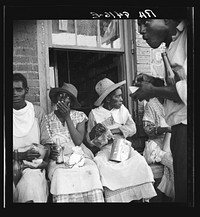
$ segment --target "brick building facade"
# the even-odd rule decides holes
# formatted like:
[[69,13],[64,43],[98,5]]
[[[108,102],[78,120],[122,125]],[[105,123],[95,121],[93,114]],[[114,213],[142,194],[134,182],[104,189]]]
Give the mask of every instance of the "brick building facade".
[[29,92],[27,95],[27,99],[35,104],[40,105],[40,93],[39,82],[38,61],[37,36],[37,24],[36,20],[27,20],[23,21],[21,20],[17,20],[19,21],[14,21],[13,26],[13,73],[14,73],[18,72],[24,74],[27,79],[29,88]]
[[[17,20],[13,22],[13,73],[19,72],[25,75],[28,81],[29,91],[26,99],[33,103],[42,106],[47,114],[50,112],[50,102],[48,96],[48,92],[50,88],[51,79],[52,79],[49,60],[50,56],[49,37],[49,31],[47,21],[39,20]],[[137,22],[133,20],[132,35],[132,40],[129,28],[131,24],[125,21],[124,27],[127,35],[124,39],[125,49],[127,46],[127,51],[125,52],[124,67],[126,70],[127,75],[121,76],[127,79],[127,86],[132,84],[132,81],[136,75],[142,72],[162,77],[162,72],[159,76],[159,69],[162,69],[162,63],[154,58],[160,56],[158,55],[154,55],[156,51],[159,54],[162,49],[151,49],[142,38],[140,34],[137,31]],[[143,130],[142,123],[142,119],[144,106],[144,102],[131,102],[131,100],[128,96],[129,92],[126,92],[125,103],[128,107],[137,125],[138,132],[135,136],[137,139],[139,149],[143,149],[146,136]],[[106,64],[110,65],[111,68],[117,66],[119,72],[120,70],[119,63],[119,56],[111,57],[111,61],[106,63],[102,62],[102,67],[98,69],[93,69],[88,71],[90,74],[95,71],[98,74],[105,70],[103,69]],[[93,63],[94,66],[99,65],[98,61],[108,55],[103,52],[97,56],[92,55],[88,61],[89,62],[96,59],[97,63]],[[133,41],[133,52],[131,55],[129,40]],[[67,65],[63,65],[60,70],[64,67],[67,68]],[[89,73],[87,77],[92,77]],[[74,73],[70,76],[73,77]],[[132,62],[132,67],[130,62]]]

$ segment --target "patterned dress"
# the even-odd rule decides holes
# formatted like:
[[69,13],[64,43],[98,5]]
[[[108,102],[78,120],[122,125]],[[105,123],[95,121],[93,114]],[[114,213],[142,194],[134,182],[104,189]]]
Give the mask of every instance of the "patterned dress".
[[[158,189],[164,193],[165,193],[165,195],[169,197],[174,198],[174,182],[173,161],[172,156],[170,148],[170,141],[171,133],[164,133],[160,135],[157,135],[156,130],[157,127],[168,127],[168,126],[165,121],[165,114],[164,109],[162,105],[157,98],[153,98],[149,100],[145,106],[143,120],[143,124],[145,132],[147,133],[149,137],[149,141],[146,143],[144,153],[143,153],[148,162],[151,163],[159,162],[163,164],[164,166],[164,174],[159,185],[158,184]],[[153,147],[153,144],[157,144],[155,145]]]
[[[82,143],[80,146],[84,152],[85,162],[83,166],[75,168],[75,167],[70,168],[65,165],[67,164],[56,164],[56,161],[50,160],[48,171],[48,176],[51,182],[50,191],[53,196],[53,202],[104,202],[102,187],[100,180],[99,172],[97,167],[93,160],[93,155],[91,151]],[[72,148],[75,147],[66,123],[63,125],[55,114],[54,111],[48,115],[48,129],[52,139],[55,143],[56,138],[60,138],[60,142],[64,147],[64,156],[69,157],[73,153]],[[85,120],[87,120],[87,116],[82,112],[74,110],[71,110],[70,113],[71,120],[76,128],[77,124]]]

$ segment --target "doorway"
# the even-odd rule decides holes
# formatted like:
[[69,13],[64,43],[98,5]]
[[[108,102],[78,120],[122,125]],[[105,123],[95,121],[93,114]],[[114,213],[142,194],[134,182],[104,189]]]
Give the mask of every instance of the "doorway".
[[[80,110],[84,112],[88,115],[91,109],[94,108],[93,104],[98,97],[97,93],[95,91],[95,86],[98,81],[106,77],[110,79],[116,83],[120,81],[125,79],[124,76],[123,54],[118,52],[114,52],[78,50],[70,50],[50,48],[49,53],[49,57],[50,67],[54,67],[55,85],[57,87],[63,86],[63,82],[71,83],[77,88],[78,92],[78,100],[82,106]],[[125,94],[125,91],[122,92]]]

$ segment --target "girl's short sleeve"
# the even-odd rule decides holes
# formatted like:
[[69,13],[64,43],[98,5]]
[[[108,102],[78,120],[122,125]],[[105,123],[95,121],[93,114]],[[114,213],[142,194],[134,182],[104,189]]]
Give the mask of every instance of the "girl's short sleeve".
[[88,118],[84,112],[80,111],[74,111],[71,116],[72,119],[76,126],[79,122],[80,123],[85,120],[86,122],[88,119]]

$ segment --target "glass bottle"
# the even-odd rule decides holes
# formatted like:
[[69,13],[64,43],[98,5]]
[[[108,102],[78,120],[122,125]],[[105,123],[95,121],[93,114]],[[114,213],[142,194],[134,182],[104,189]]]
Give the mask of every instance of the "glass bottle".
[[165,80],[167,85],[169,86],[173,85],[179,80],[180,80],[179,76],[178,76],[177,72],[172,70],[168,57],[166,52],[165,52],[161,53],[161,55],[164,63],[165,69]]
[[59,164],[65,163],[64,162],[63,153],[63,149],[60,143],[60,138],[56,138],[56,141],[57,149],[59,153],[57,157],[56,163]]
[[15,186],[16,186],[20,179],[22,175],[21,167],[18,157],[18,150],[16,150],[18,149],[14,150],[14,154],[13,165],[13,179]]

